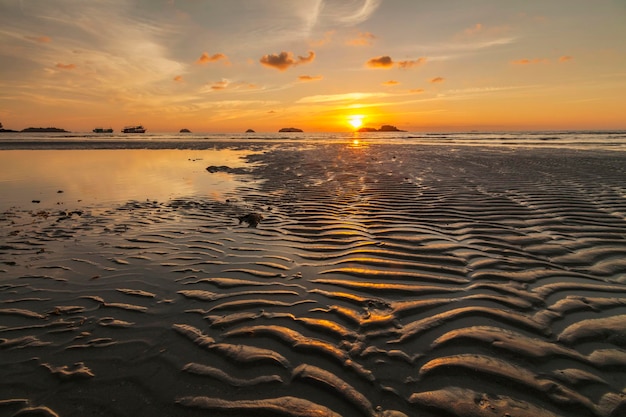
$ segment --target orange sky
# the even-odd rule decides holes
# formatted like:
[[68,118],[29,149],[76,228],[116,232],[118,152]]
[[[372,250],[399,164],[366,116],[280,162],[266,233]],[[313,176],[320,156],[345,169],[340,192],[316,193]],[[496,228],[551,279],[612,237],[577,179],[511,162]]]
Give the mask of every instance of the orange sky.
[[395,125],[410,131],[435,130],[624,129],[626,125],[626,2],[619,0],[537,0],[503,2],[499,0],[347,0],[343,1],[241,0],[217,1],[172,0],[136,1],[108,0],[89,2],[74,0],[42,1],[0,1],[0,120],[7,129],[20,129],[30,126],[55,126],[74,131],[89,131],[97,126],[119,128],[125,125],[143,123],[151,132],[165,132],[188,128],[195,132],[241,132],[249,128],[265,133],[292,126],[309,131],[350,131],[350,117],[361,114],[365,126]]

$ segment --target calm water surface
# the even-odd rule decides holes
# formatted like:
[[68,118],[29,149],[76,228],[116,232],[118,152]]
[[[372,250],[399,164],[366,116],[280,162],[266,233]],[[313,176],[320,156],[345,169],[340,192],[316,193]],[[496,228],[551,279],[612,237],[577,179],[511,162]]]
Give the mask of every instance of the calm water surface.
[[107,205],[135,200],[141,201],[150,200],[163,201],[174,198],[194,196],[205,196],[220,200],[225,193],[232,192],[242,179],[226,172],[209,173],[206,168],[212,165],[234,168],[244,166],[243,157],[252,152],[232,149],[210,150],[167,150],[143,149],[107,150],[0,150],[0,209],[5,210],[11,207],[31,209],[71,208],[87,206]]

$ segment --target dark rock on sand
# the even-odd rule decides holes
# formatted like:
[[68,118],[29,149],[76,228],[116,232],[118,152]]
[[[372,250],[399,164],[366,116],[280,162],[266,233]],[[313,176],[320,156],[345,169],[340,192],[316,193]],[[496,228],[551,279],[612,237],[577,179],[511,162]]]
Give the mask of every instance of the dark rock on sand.
[[238,217],[239,221],[239,225],[240,224],[244,222],[248,223],[248,227],[255,227],[262,221],[263,217],[261,214],[257,213],[251,213]]
[[298,128],[288,127],[290,128],[283,128],[279,130],[280,133],[291,132],[303,132],[303,130]]
[[211,173],[224,172],[230,172],[231,170],[231,168],[227,166],[210,166],[206,168],[207,171]]

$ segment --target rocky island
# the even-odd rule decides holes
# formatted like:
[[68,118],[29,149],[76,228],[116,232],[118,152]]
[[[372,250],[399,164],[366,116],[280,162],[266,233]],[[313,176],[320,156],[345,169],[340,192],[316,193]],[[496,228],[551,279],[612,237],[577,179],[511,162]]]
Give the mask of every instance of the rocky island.
[[191,131],[189,129],[185,128],[181,129],[180,129],[179,133],[191,133]]
[[303,130],[301,129],[290,127],[288,128],[283,128],[279,130],[279,133],[292,132],[303,132]]
[[0,123],[0,133],[9,133],[13,132],[13,133],[17,132],[17,131],[9,129],[4,129],[2,123]]
[[396,127],[392,125],[382,125],[380,129],[373,128],[369,127],[364,127],[357,130],[360,132],[406,132],[403,130],[401,130]]
[[21,132],[26,133],[70,133],[69,131],[62,129],[54,127],[29,127],[22,130],[21,131]]
[[247,129],[245,133],[257,133],[252,129]]

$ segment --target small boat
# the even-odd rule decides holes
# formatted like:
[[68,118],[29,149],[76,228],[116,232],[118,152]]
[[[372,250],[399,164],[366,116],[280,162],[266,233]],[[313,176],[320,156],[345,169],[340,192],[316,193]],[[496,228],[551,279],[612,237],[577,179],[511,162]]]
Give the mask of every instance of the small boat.
[[138,126],[127,126],[123,128],[122,132],[125,133],[145,133],[146,129],[141,125],[136,125]]
[[113,129],[111,128],[100,128],[98,127],[93,129],[93,133],[113,133]]

